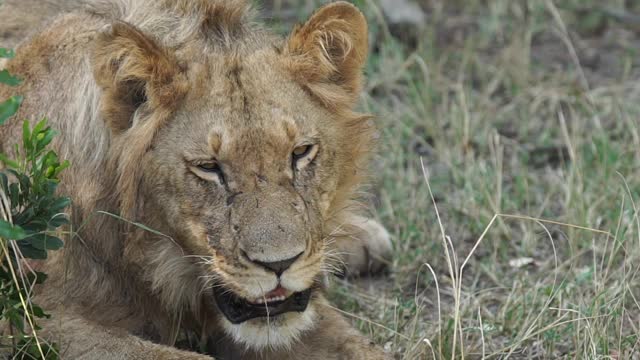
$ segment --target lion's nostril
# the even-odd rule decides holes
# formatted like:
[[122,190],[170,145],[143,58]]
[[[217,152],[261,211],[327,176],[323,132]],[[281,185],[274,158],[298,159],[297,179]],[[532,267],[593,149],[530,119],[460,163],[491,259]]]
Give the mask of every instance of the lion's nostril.
[[271,262],[265,262],[253,260],[253,262],[269,270],[274,272],[278,276],[280,276],[301,256],[303,252],[302,252],[291,258],[279,261]]

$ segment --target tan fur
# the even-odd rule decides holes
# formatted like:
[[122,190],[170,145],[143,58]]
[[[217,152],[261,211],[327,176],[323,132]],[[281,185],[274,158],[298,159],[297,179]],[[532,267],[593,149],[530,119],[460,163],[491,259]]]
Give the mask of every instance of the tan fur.
[[[64,251],[53,254],[43,267],[50,277],[35,299],[54,315],[45,325],[44,334],[61,343],[63,358],[112,359],[201,359],[209,357],[172,348],[178,336],[187,331],[208,342],[208,351],[223,359],[383,359],[382,351],[358,334],[327,304],[322,292],[323,275],[344,261],[352,274],[376,270],[385,263],[391,250],[389,236],[379,224],[355,214],[356,191],[363,179],[375,132],[370,116],[353,112],[362,83],[361,70],[367,54],[367,26],[364,17],[353,5],[337,1],[320,9],[286,39],[279,39],[253,23],[250,9],[245,1],[201,0],[98,0],[86,3],[79,0],[59,0],[58,9],[77,9],[56,19],[42,31],[23,42],[16,58],[7,63],[8,69],[26,80],[18,88],[0,89],[0,99],[16,91],[27,96],[18,116],[0,129],[0,150],[10,151],[20,132],[20,119],[47,116],[60,134],[53,146],[73,164],[63,177],[60,191],[73,197],[72,221],[78,234],[67,241]],[[220,313],[213,298],[213,287],[221,287],[247,299],[259,298],[279,284],[293,292],[316,288],[306,312],[285,314],[269,319],[253,319],[234,326]],[[257,264],[284,260],[299,257],[280,277]],[[294,163],[291,152],[310,143],[314,146],[306,159]],[[202,170],[201,164],[215,162],[223,175]],[[18,0],[7,3],[19,10]]]
[[322,101],[325,105],[338,110],[351,107],[359,94],[362,79],[361,68],[365,61],[368,47],[367,28],[366,21],[357,8],[342,3],[328,4],[309,19],[304,25],[296,27],[290,37],[285,49],[291,56],[290,63],[291,71],[305,87]]

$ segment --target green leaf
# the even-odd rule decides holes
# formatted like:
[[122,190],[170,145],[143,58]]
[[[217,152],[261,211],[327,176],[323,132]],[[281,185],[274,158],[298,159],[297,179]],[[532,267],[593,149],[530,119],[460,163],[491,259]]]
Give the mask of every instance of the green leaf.
[[26,119],[23,124],[23,130],[22,134],[23,146],[26,152],[30,153],[32,148],[31,135],[30,125],[28,121]]
[[10,323],[22,333],[24,333],[24,318],[21,313],[21,311],[9,311],[11,312],[6,312],[4,315],[9,319]]
[[60,173],[64,170],[70,166],[70,162],[67,160],[65,160],[56,168],[54,173],[53,176],[57,178]]
[[15,52],[12,49],[0,48],[0,58],[12,58],[15,56]]
[[52,204],[49,205],[49,210],[52,212],[58,212],[62,210],[71,204],[71,202],[70,198],[66,197],[56,199]]
[[22,239],[27,235],[25,231],[18,225],[14,225],[3,220],[0,220],[0,238],[11,240],[18,240]]
[[19,164],[17,162],[10,159],[5,155],[1,153],[0,154],[0,162],[4,163],[5,165],[10,167],[13,168],[18,168],[19,166]]
[[[58,166],[59,161],[57,155],[54,151],[49,151],[37,161],[37,168],[45,170],[45,174],[50,171],[51,175],[55,172],[55,166]],[[39,144],[36,150],[41,153],[42,148]]]
[[21,81],[20,79],[16,77],[11,75],[8,71],[8,70],[5,69],[0,71],[0,84],[3,84],[11,86],[15,86],[20,85]]
[[16,183],[11,183],[9,186],[9,194],[10,200],[12,204],[19,204],[20,202],[20,188],[18,184]]
[[13,96],[4,102],[0,104],[0,125],[4,124],[6,121],[8,119],[16,113],[21,104],[23,100],[23,96]]
[[56,214],[56,215],[52,217],[48,223],[49,226],[54,229],[64,225],[66,225],[70,223],[65,214]]
[[47,121],[46,119],[43,119],[38,122],[37,122],[32,131],[34,134],[39,133],[45,128]]
[[[18,224],[24,224],[31,223],[36,214],[35,215],[36,211],[33,204],[28,204],[26,208],[20,213],[16,216],[14,218],[14,222]],[[41,229],[39,231],[43,231],[47,228],[45,227]],[[28,199],[24,201],[28,203]],[[25,231],[27,230],[23,228]]]
[[40,250],[57,250],[63,247],[64,244],[62,240],[54,236],[51,236],[44,233],[36,234],[32,236],[25,238],[23,241],[29,242],[31,245],[33,247]]
[[33,315],[34,315],[39,318],[50,318],[50,315],[44,312],[44,310],[40,307],[36,305],[32,305],[32,307]]
[[35,279],[35,283],[38,284],[42,284],[47,278],[48,277],[47,274],[42,272],[36,271],[35,274],[36,274]]
[[38,233],[46,231],[49,227],[47,222],[41,219],[35,219],[28,221],[28,223],[21,223],[21,226],[26,232],[31,234]]
[[44,260],[47,259],[47,253],[45,250],[37,249],[29,243],[24,241],[25,240],[21,240],[17,242],[17,243],[22,253],[25,258],[40,260]]
[[43,149],[48,145],[50,144],[53,138],[56,134],[56,132],[50,129],[47,129],[46,131],[38,135],[38,145],[37,150],[39,150]]

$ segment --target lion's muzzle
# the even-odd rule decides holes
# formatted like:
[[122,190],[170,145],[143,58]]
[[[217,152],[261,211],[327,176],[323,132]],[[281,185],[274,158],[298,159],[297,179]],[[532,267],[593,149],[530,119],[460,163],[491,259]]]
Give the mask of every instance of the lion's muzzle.
[[[226,263],[233,264],[238,268],[220,267],[216,269],[222,276],[224,284],[214,289],[214,296],[219,309],[231,324],[240,324],[255,318],[272,318],[285,313],[305,313],[312,297],[314,283],[321,269],[320,230],[319,221],[311,221],[310,212],[301,197],[293,188],[267,181],[265,176],[253,189],[242,188],[228,207],[230,224],[228,228],[232,230],[233,244]],[[241,267],[243,276],[235,276]]]

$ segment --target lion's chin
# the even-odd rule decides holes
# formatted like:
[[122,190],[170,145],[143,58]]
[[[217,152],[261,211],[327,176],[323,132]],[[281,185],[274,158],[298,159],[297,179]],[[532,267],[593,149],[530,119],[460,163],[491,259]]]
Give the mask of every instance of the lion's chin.
[[299,340],[303,333],[313,329],[316,319],[317,314],[313,300],[303,312],[287,312],[274,317],[263,317],[251,319],[235,325],[223,316],[221,320],[226,333],[233,338],[235,342],[242,345],[248,350],[253,350],[259,352],[265,349],[288,349]]

